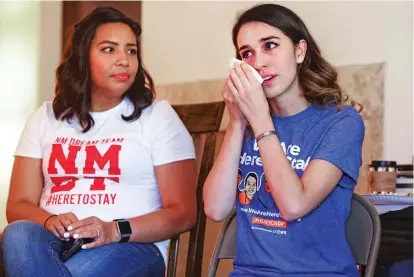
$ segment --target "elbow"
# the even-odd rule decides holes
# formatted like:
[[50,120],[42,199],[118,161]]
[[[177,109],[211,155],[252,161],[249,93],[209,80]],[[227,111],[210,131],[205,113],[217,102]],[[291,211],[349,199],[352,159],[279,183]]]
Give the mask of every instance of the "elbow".
[[15,222],[15,209],[16,211],[15,205],[9,202],[8,202],[6,206],[6,220],[8,224],[9,222],[9,224],[13,222],[14,220]]
[[212,220],[212,221],[219,222],[223,221],[226,217],[227,215],[222,211],[216,207],[211,207],[211,205],[206,205],[204,208],[204,212],[208,218]]
[[185,232],[188,231],[194,227],[195,227],[197,219],[197,214],[195,211],[191,211],[189,212],[185,212],[181,217],[182,221],[181,219],[180,225],[182,230],[181,231],[181,232]]
[[298,219],[302,217],[297,214],[293,213],[289,213],[283,212],[285,213],[281,213],[281,217],[287,222],[290,222],[298,220]]
[[186,222],[187,230],[189,230],[196,226],[197,218],[197,213],[192,213],[188,218]]
[[281,216],[285,221],[290,222],[295,221],[303,217],[304,215],[303,209],[299,206],[295,207],[288,207],[280,208],[280,212]]

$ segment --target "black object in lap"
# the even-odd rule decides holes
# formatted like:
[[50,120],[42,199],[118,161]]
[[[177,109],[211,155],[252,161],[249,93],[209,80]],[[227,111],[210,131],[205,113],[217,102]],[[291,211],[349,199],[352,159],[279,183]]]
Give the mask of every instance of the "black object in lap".
[[73,242],[62,252],[61,256],[61,260],[64,261],[68,260],[71,257],[80,250],[82,245],[85,244],[92,242],[95,239],[85,238],[81,238],[79,239],[73,240]]

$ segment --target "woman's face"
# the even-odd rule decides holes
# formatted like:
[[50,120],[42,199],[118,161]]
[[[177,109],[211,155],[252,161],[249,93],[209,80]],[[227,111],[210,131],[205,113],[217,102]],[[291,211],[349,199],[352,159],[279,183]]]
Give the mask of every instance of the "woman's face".
[[107,23],[98,27],[90,48],[90,66],[92,82],[92,96],[96,96],[103,97],[108,100],[114,99],[118,99],[130,88],[134,81],[138,70],[137,47],[135,34],[129,26],[123,23]]
[[245,62],[254,67],[265,80],[262,85],[267,98],[273,98],[279,96],[293,88],[297,89],[299,85],[297,78],[297,63],[301,61],[304,57],[306,49],[306,44],[303,40],[297,47],[292,42],[281,30],[267,24],[260,22],[250,22],[243,25],[240,29],[237,38],[238,51],[241,57]]
[[256,192],[257,190],[257,184],[256,180],[253,176],[249,176],[246,181],[245,187],[247,195],[252,197]]

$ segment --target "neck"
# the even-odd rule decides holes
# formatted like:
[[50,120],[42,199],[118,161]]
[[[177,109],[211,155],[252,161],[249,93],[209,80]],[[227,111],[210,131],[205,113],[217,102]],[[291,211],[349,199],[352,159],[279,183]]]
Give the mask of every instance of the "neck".
[[296,114],[306,109],[310,104],[306,99],[303,92],[298,83],[298,80],[296,79],[289,89],[284,92],[280,95],[270,99],[268,99],[272,112],[276,115],[281,116],[291,116]]
[[118,98],[108,98],[103,95],[104,94],[98,93],[92,93],[91,102],[91,106],[90,111],[93,112],[103,112],[111,109],[121,103],[122,99],[123,98],[116,97]]

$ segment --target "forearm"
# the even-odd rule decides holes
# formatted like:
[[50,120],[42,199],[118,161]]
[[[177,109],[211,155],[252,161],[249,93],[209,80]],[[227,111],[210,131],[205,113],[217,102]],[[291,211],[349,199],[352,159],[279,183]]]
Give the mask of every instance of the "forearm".
[[[305,209],[306,211],[307,201],[303,184],[292,167],[283,150],[279,138],[275,135],[269,135],[259,140],[258,145],[265,175],[271,190],[272,195],[283,217],[287,220],[293,220],[302,216]],[[264,122],[260,129],[255,131],[255,135],[257,138],[261,133],[274,129],[273,123],[271,122]]]
[[196,217],[196,212],[181,211],[181,210],[174,208],[168,208],[137,217],[128,219],[131,225],[132,233],[130,240],[134,242],[149,243],[161,241],[171,238],[178,234],[186,231],[190,229],[194,226]]
[[204,191],[203,195],[204,199],[205,211],[208,217],[216,221],[220,221],[226,218],[231,211],[234,205],[236,195],[237,175],[240,159],[241,150],[245,129],[247,127],[238,125],[234,126],[230,125],[227,131],[219,154],[215,162],[213,167],[208,176],[204,186]]
[[32,203],[22,201],[18,203],[14,204],[8,204],[6,210],[7,222],[11,223],[18,220],[29,220],[37,223],[43,226],[47,218],[52,215],[43,209],[36,205]]

